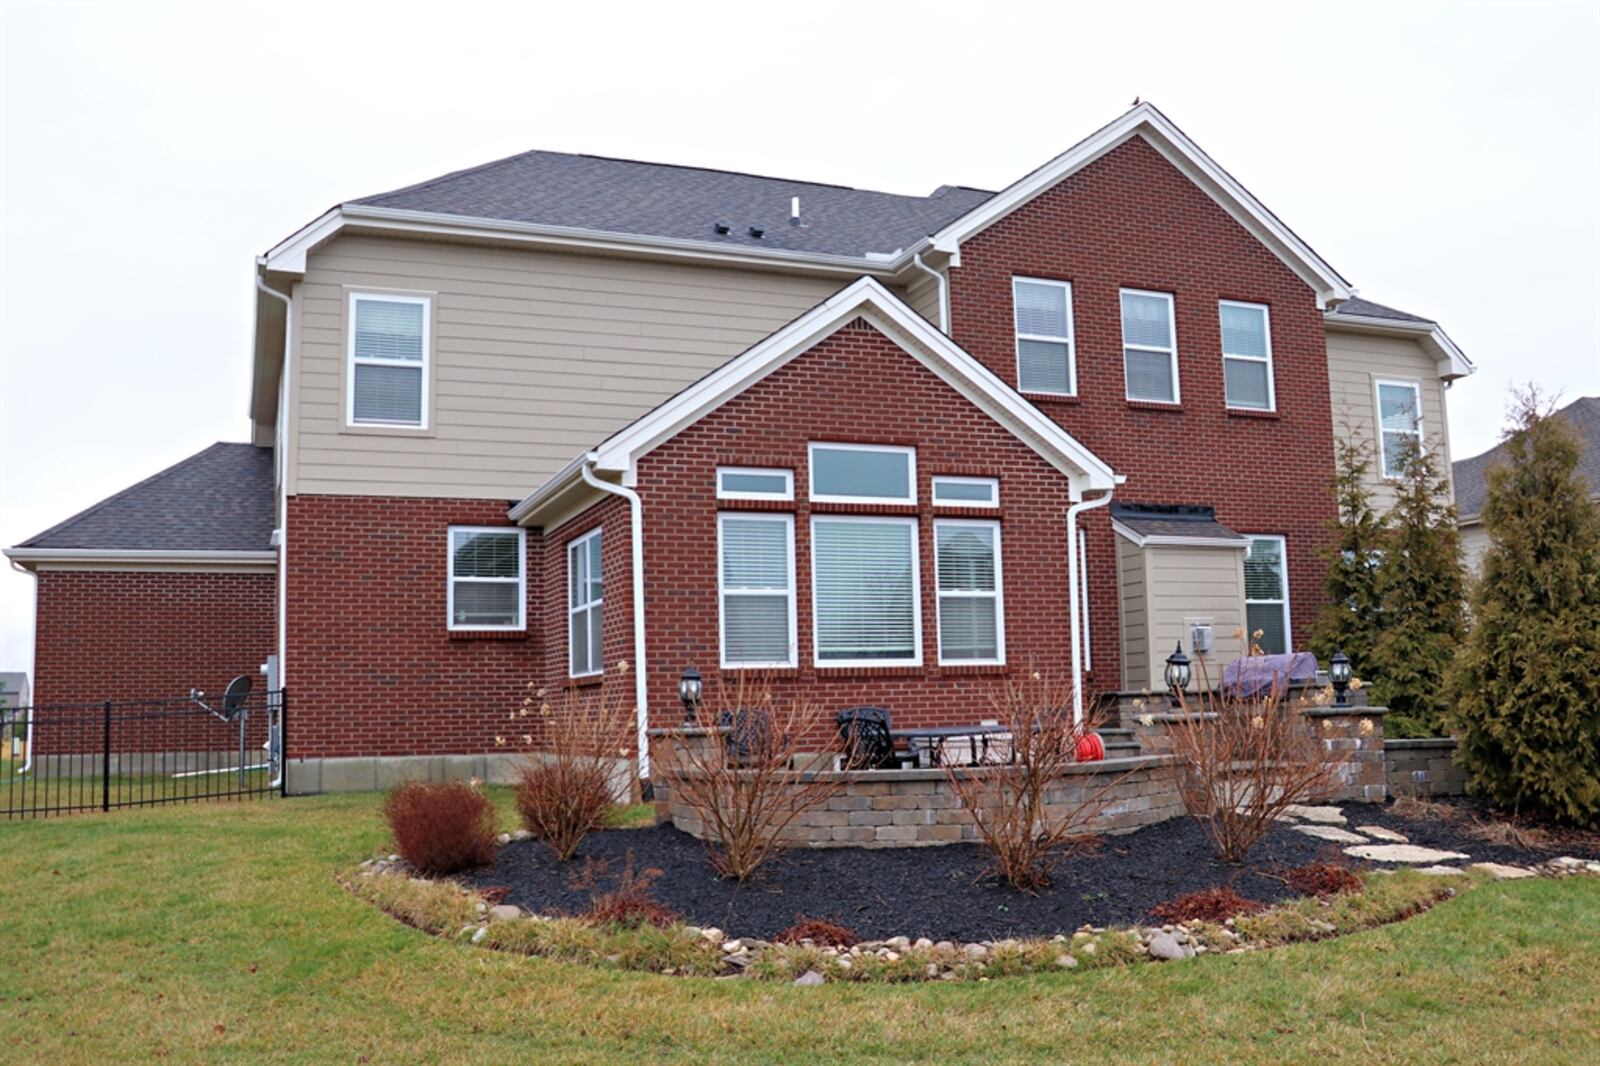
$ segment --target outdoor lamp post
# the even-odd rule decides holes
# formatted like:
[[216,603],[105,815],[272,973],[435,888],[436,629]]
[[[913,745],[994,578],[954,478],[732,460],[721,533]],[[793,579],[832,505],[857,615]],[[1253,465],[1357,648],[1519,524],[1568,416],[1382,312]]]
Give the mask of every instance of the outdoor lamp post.
[[700,672],[691,664],[683,671],[678,684],[678,693],[685,709],[685,720],[687,724],[694,724],[697,719],[696,710],[702,698],[703,684]]
[[1183,706],[1180,695],[1187,687],[1191,678],[1190,659],[1183,653],[1180,640],[1174,652],[1166,661],[1164,676],[1167,686],[1172,695],[1172,707],[1177,708]]
[[1347,693],[1352,677],[1352,663],[1342,650],[1337,650],[1330,661],[1329,670],[1329,677],[1336,694],[1336,706],[1347,706]]

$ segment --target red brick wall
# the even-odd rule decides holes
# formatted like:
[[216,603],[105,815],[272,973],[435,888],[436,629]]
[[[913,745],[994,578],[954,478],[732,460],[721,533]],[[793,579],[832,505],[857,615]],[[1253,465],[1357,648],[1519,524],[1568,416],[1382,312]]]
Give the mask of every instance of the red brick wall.
[[[1287,535],[1294,641],[1303,647],[1322,596],[1323,565],[1316,553],[1335,510],[1325,484],[1332,471],[1333,432],[1324,329],[1312,290],[1146,142],[1134,138],[961,245],[961,266],[950,271],[953,338],[1010,384],[1017,385],[1011,282],[1015,274],[1072,282],[1078,397],[1066,400],[1029,395],[1035,404],[1129,480],[1115,496],[1129,502],[1210,504],[1221,522],[1242,532]],[[1182,407],[1158,409],[1125,401],[1119,294],[1122,286],[1174,293]],[[1269,305],[1277,406],[1276,416],[1225,410],[1218,304],[1223,298]],[[1103,510],[1089,516],[1092,610],[1096,619],[1116,618],[1115,566],[1108,518]]]
[[[879,332],[858,319],[641,459],[638,489],[644,498],[651,705],[656,723],[677,719],[676,681],[685,664],[693,663],[709,678],[719,669],[716,517],[719,509],[787,510],[795,514],[798,667],[776,674],[786,692],[803,686],[807,695],[831,710],[864,703],[888,706],[897,725],[968,722],[993,715],[987,699],[1007,667],[938,667],[932,519],[938,513],[963,518],[991,517],[988,512],[931,508],[930,478],[941,473],[999,477],[1007,660],[1014,671],[1029,663],[1070,677],[1065,513],[1068,506],[1068,479]],[[826,512],[910,514],[920,518],[923,666],[902,668],[814,669],[809,516]],[[814,505],[806,501],[808,440],[915,445],[919,503],[914,507]],[[775,466],[794,469],[797,500],[791,505],[732,503],[715,499],[714,468],[718,465]],[[1114,679],[1118,671],[1114,628],[1108,625],[1096,629],[1095,665]]]
[[[565,698],[582,701],[599,697],[604,687],[604,698],[634,706],[634,652],[631,577],[630,507],[624,499],[613,495],[546,535],[540,563],[547,577],[538,607],[541,632],[550,635],[543,643],[540,667],[548,699],[553,703]],[[569,676],[569,631],[567,549],[572,542],[601,526],[603,594],[602,617],[604,672],[598,677],[573,680]],[[617,669],[622,661],[630,663],[627,675]],[[646,573],[654,581],[647,558]]]

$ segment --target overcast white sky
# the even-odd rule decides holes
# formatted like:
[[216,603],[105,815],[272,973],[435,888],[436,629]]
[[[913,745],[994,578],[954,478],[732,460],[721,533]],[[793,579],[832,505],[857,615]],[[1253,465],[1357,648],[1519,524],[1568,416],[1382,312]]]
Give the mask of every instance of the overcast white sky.
[[[1533,380],[1568,397],[1600,393],[1600,13],[1596,2],[1312,5],[962,3],[628,4],[181,3],[0,0],[4,97],[0,136],[0,544],[11,545],[213,441],[246,439],[252,257],[332,204],[534,147],[678,162],[921,194],[944,182],[999,189],[1123,111],[1137,95],[1154,102],[1371,298],[1439,319],[1481,370],[1451,391],[1449,419],[1457,459],[1495,443],[1509,384]],[[33,579],[0,567],[0,669],[31,668]]]

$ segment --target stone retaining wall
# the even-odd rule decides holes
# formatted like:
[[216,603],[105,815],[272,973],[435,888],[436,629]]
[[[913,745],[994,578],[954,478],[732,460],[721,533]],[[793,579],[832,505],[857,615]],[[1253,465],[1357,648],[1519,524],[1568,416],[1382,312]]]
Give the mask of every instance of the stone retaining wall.
[[1421,797],[1465,794],[1466,786],[1465,770],[1455,762],[1457,743],[1455,738],[1447,738],[1393,739],[1387,741],[1384,750],[1387,787],[1390,796],[1417,796]]

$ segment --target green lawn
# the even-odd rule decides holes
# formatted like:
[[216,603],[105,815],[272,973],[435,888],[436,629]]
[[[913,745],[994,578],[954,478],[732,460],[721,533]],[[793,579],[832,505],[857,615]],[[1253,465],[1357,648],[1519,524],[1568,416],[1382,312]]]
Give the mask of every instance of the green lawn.
[[1600,1061],[1600,880],[1528,881],[1485,886],[1405,923],[1331,942],[1181,963],[963,984],[794,986],[637,975],[491,952],[423,936],[354,899],[334,883],[335,873],[386,845],[374,795],[151,809],[0,826],[7,870],[0,896],[6,936],[0,980],[0,1061],[281,1060],[308,1062],[567,1061],[1060,1061],[1077,1058],[1194,1063],[1233,1061]]

